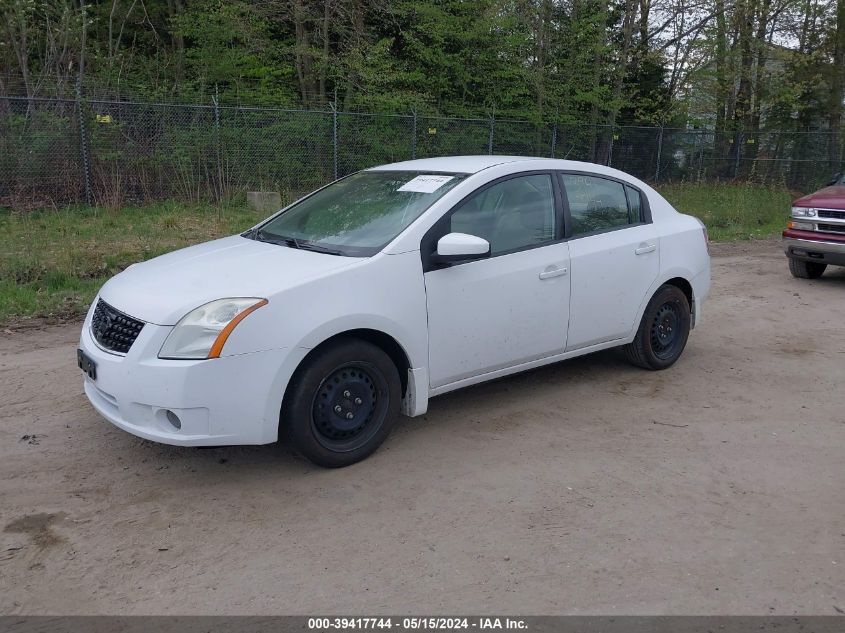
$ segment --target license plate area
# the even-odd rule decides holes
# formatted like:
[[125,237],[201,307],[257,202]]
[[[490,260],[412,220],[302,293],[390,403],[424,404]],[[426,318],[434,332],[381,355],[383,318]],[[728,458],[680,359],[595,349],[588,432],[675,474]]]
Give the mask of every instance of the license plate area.
[[80,349],[77,349],[77,362],[80,369],[92,380],[96,380],[96,362],[92,359]]

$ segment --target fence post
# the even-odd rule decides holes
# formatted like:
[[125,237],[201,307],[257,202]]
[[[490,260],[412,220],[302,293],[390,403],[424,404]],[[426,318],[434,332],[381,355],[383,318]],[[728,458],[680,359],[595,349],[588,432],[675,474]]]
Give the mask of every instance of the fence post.
[[416,159],[416,153],[417,131],[417,111],[415,107],[413,108],[412,129],[412,148],[411,146],[412,159]]
[[659,182],[660,170],[660,166],[662,154],[662,147],[664,131],[664,124],[662,121],[658,133],[658,138],[656,158],[655,175],[655,182]]
[[86,202],[89,206],[93,206],[91,183],[90,167],[87,138],[84,114],[82,107],[82,78],[79,76],[76,83],[76,105],[79,129],[80,152],[82,164],[85,189],[85,196]]
[[607,158],[607,166],[612,166],[612,161],[614,142],[615,130],[614,126],[610,126],[609,133],[610,131],[609,138],[609,146]]
[[736,136],[736,155],[734,167],[734,180],[738,177],[742,148],[743,140],[743,135],[742,131],[739,131]]
[[703,155],[704,149],[703,136],[703,132],[699,131],[696,134],[697,145],[699,150],[699,157],[698,182],[701,182],[703,177]]
[[488,154],[491,155],[493,154],[494,130],[495,121],[494,116],[490,116],[490,124],[488,140]]
[[551,152],[551,158],[555,158],[555,154],[557,138],[557,123],[555,122],[552,129]]
[[333,102],[329,105],[331,106],[332,120],[332,131],[333,153],[333,176],[334,180],[338,180],[338,133],[337,122],[338,124],[337,115],[336,102]]
[[222,160],[221,155],[220,123],[219,100],[219,92],[218,85],[215,83],[215,92],[212,98],[213,103],[214,119],[215,148],[217,167],[217,187],[218,201],[222,201],[223,193]]

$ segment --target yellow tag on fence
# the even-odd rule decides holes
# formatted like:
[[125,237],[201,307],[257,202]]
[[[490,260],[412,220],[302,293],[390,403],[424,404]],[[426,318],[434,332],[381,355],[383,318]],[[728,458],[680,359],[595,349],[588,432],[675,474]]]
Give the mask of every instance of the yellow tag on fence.
[[96,121],[99,123],[104,124],[108,124],[112,122],[112,118],[111,115],[107,114],[103,115],[101,114],[97,114],[96,117]]

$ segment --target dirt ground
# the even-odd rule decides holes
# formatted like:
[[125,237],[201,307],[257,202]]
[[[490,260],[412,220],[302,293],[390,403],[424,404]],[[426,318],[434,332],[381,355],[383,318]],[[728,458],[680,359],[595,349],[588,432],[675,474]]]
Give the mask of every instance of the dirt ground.
[[628,366],[617,352],[601,353],[436,398],[425,418],[403,419],[397,431],[371,459],[344,470],[321,470],[275,446],[209,449],[174,448],[143,441],[110,426],[86,403],[74,357],[79,324],[0,333],[0,614],[375,614],[379,613],[660,614],[837,614],[845,609],[845,268],[811,282],[792,279],[776,242],[715,246],[712,296],[680,362],[667,372],[651,373]]

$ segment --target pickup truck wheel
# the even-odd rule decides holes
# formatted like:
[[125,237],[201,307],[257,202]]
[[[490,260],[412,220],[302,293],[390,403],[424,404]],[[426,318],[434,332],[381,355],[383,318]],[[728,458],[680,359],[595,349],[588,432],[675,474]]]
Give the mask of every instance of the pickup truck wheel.
[[791,257],[789,259],[789,269],[792,275],[797,278],[808,279],[816,279],[821,277],[827,265],[823,263],[811,262]]
[[400,414],[401,384],[397,368],[388,355],[377,347],[360,339],[342,339],[322,350],[318,350],[296,373],[284,401],[281,418],[281,425],[297,450],[317,465],[331,468],[347,466],[368,457],[386,439]]
[[658,370],[667,368],[676,362],[685,348],[690,328],[690,309],[686,296],[677,286],[663,285],[657,291],[648,304],[634,340],[625,347],[626,356],[631,363],[647,369]]

